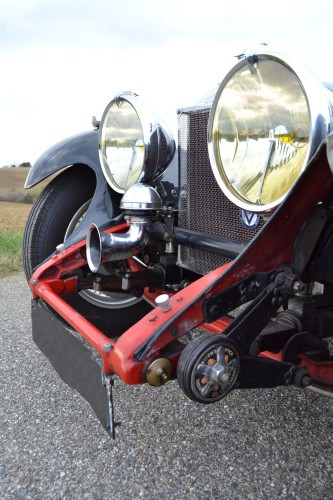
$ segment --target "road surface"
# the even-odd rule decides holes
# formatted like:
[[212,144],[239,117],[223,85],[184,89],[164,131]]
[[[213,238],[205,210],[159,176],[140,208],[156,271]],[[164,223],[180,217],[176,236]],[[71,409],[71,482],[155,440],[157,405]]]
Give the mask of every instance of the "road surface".
[[157,389],[146,385],[130,387],[116,379],[115,388],[116,419],[122,422],[115,442],[111,441],[95,417],[89,406],[76,392],[65,385],[31,340],[30,294],[22,272],[0,280],[1,376],[1,400],[0,497],[7,499],[82,498],[86,499],[171,498],[186,498],[191,499],[214,498],[236,499],[283,498],[316,499],[333,498],[332,449],[333,401],[295,388],[280,388],[269,390],[234,391],[222,402],[206,406],[190,402],[180,391],[176,381]]

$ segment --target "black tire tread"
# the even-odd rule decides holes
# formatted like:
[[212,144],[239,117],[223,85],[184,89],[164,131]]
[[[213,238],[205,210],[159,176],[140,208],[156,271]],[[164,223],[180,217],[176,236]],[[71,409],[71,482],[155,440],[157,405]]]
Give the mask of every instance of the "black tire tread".
[[196,338],[187,345],[182,352],[177,367],[177,379],[180,387],[186,396],[190,399],[197,402],[194,396],[190,390],[187,383],[189,371],[194,363],[198,355],[200,355],[203,349],[209,345],[212,340],[213,345],[218,337],[217,335],[211,332],[206,332]]
[[[24,269],[27,280],[29,280],[35,268],[49,255],[55,250],[55,246],[62,242],[62,237],[53,233],[52,228],[52,223],[55,218],[62,220],[63,227],[66,227],[66,218],[70,220],[73,213],[73,207],[77,205],[76,209],[94,194],[95,184],[94,174],[90,169],[74,166],[64,172],[51,181],[46,187],[40,195],[33,206],[27,220],[23,238],[23,261]],[[73,197],[72,192],[77,188],[78,176],[80,180],[80,196]],[[52,205],[53,210],[49,211]]]

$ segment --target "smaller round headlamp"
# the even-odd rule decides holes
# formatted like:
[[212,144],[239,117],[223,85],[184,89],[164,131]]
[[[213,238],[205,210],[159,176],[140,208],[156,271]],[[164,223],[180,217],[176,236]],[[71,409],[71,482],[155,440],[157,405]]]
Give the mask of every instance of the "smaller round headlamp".
[[115,191],[123,194],[129,187],[138,182],[150,182],[159,176],[172,160],[175,150],[175,143],[167,127],[149,110],[141,104],[137,95],[129,92],[125,92],[116,96],[107,106],[102,117],[99,130],[99,151],[101,164],[106,180]]
[[327,135],[330,123],[329,104],[324,88],[307,69],[275,53],[266,53],[248,56],[239,61],[223,80],[215,96],[210,113],[208,128],[208,145],[210,159],[215,177],[223,192],[233,203],[246,210],[254,212],[266,212],[281,203],[312,157],[321,143]]

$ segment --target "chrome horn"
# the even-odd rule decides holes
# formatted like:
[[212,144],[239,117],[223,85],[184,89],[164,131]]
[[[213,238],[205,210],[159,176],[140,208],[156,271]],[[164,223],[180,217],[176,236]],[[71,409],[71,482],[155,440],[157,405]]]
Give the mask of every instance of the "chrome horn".
[[130,224],[129,229],[126,233],[109,233],[101,232],[95,224],[90,225],[86,239],[87,262],[89,267],[92,272],[96,273],[102,262],[127,259],[133,256],[135,250],[142,248],[149,241],[153,216],[157,210],[162,208],[162,201],[159,195],[153,187],[142,184],[135,184],[128,189],[121,200],[120,208],[125,210],[127,220]]

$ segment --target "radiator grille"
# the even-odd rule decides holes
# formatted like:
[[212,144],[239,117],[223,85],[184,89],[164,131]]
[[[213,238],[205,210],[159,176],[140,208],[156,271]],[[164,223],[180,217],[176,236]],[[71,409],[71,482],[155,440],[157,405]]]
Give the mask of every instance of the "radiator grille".
[[[213,175],[209,160],[207,142],[207,129],[209,110],[205,109],[183,110],[179,116],[179,144],[180,178],[179,227],[201,232],[210,235],[245,243],[249,242],[257,233],[264,224],[263,218],[255,229],[248,229],[243,226],[240,217],[240,209],[229,201],[227,197],[223,194]],[[229,261],[228,260],[208,253],[180,246],[178,256],[179,264],[196,272],[204,274]]]

